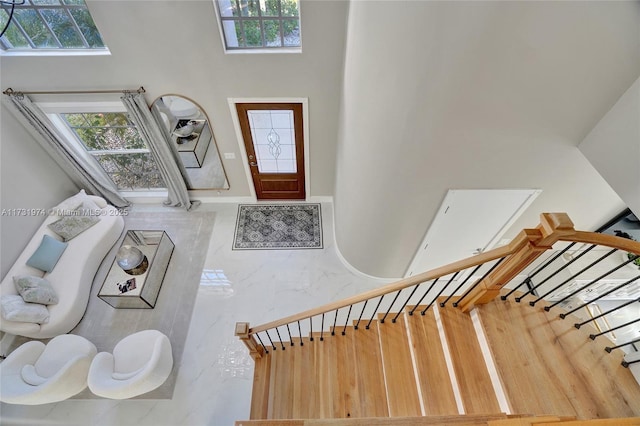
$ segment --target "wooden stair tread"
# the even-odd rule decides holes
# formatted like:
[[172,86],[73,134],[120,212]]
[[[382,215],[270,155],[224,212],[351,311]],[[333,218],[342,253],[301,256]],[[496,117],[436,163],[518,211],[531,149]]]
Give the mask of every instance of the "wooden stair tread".
[[397,322],[393,323],[389,317],[384,323],[378,321],[377,325],[379,332],[381,349],[387,389],[387,396],[389,408],[389,415],[393,417],[400,416],[418,416],[422,414],[418,392],[415,379],[407,332],[404,319],[404,314],[400,313]]
[[500,409],[475,331],[470,315],[463,312],[456,308],[447,305],[447,307],[434,306],[438,311],[447,341],[453,366],[466,414],[480,414],[488,412],[500,412]]
[[507,419],[507,415],[503,413],[497,413],[495,414],[469,415],[433,416],[406,416],[386,418],[382,417],[349,418],[341,419],[297,419],[280,421],[266,420],[236,421],[235,426],[436,426],[448,425],[467,426],[472,426],[487,425],[487,422],[494,420]]
[[408,324],[415,356],[416,368],[426,415],[457,415],[458,411],[451,380],[446,363],[443,349],[433,309],[427,310],[424,316],[420,313],[426,306],[416,308],[413,315],[407,314],[413,307],[406,308],[407,313],[405,317]]
[[[549,312],[527,306],[530,298],[526,298],[519,304],[512,299],[505,301],[498,300],[478,307],[478,312],[506,393],[514,412],[553,413],[557,415],[573,415],[579,418],[592,418],[623,417],[640,415],[640,387],[629,371],[620,365],[623,356],[620,352],[608,354],[603,350],[609,341],[591,341],[587,336],[594,330],[587,326],[577,330],[572,325],[578,321],[575,317],[559,318],[560,309],[553,309]],[[544,347],[545,351],[538,351],[539,347]]]
[[355,329],[350,333],[353,347],[359,351],[354,354],[355,360],[356,386],[359,391],[360,415],[363,417],[388,417],[389,414],[384,375],[381,350],[379,340],[379,334],[377,326],[377,321],[373,321],[369,329],[362,327]]

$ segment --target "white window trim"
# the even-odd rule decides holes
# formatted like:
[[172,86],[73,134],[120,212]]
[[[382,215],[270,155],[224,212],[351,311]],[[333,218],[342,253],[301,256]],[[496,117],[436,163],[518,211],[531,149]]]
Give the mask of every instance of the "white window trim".
[[[99,112],[128,112],[121,101],[96,101],[84,102],[74,101],[72,102],[36,102],[36,105],[40,107],[50,120],[66,139],[64,142],[75,145],[69,148],[88,159],[95,172],[110,180],[111,179],[105,171],[95,161],[92,155],[88,153],[75,134],[69,128],[59,114],[64,113],[76,113],[80,112],[84,113]],[[150,188],[146,191],[126,190],[117,190],[121,195],[129,201],[133,201],[132,198],[152,198],[161,196],[166,198],[168,191],[163,188]]]
[[[233,55],[238,54],[302,54],[302,27],[301,12],[300,9],[298,19],[300,31],[300,47],[283,47],[261,48],[253,48],[227,49],[225,38],[218,2],[217,0],[213,0],[216,17],[217,25],[219,32],[223,50],[224,53]],[[301,7],[300,2],[299,5]]]
[[103,49],[47,49],[11,50],[4,50],[0,49],[0,56],[8,56],[29,57],[40,56],[38,57],[47,56],[66,56],[70,57],[79,56],[108,56],[112,54],[109,49],[105,48]]

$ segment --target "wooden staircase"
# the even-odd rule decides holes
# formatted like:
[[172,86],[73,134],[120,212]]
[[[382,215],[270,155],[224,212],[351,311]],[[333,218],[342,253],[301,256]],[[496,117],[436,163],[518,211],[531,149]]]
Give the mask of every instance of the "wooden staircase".
[[[564,320],[558,318],[559,308],[546,312],[539,307],[529,307],[525,297],[521,302],[495,300],[465,313],[454,307],[434,304],[422,315],[425,306],[420,306],[410,315],[411,305],[398,315],[389,314],[383,322],[381,315],[367,327],[345,326],[285,342],[274,342],[275,348],[255,359],[255,373],[250,418],[256,422],[238,421],[239,425],[281,424],[285,425],[326,424],[293,420],[271,423],[267,419],[361,419],[367,424],[390,424],[364,420],[368,418],[414,418],[402,424],[486,424],[490,420],[506,419],[508,414],[521,413],[538,416],[547,415],[581,419],[618,418],[640,416],[640,387],[629,371],[620,365],[624,353],[617,349],[609,354],[603,351],[608,342],[603,336],[593,341],[587,336],[595,330],[588,326],[574,329],[575,318],[570,315]],[[415,418],[434,419],[435,423],[420,423]],[[640,419],[632,422],[615,424],[640,424]]]

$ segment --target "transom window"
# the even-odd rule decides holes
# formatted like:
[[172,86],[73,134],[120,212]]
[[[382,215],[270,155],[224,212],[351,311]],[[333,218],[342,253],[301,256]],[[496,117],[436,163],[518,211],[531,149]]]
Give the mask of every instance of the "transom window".
[[135,191],[161,189],[166,187],[157,167],[156,162],[141,138],[136,127],[124,112],[117,112],[99,113],[64,113],[58,114],[73,132],[84,148],[98,163],[111,178],[120,191]]
[[[0,39],[0,46],[1,50],[21,51],[74,49],[107,51],[106,47],[98,30],[89,12],[84,0],[15,0],[13,16],[5,33]],[[11,14],[11,6],[2,1],[2,9],[0,9],[0,29],[4,28]]]
[[300,20],[298,0],[216,0],[220,17],[226,49],[231,50],[254,49],[301,48]]

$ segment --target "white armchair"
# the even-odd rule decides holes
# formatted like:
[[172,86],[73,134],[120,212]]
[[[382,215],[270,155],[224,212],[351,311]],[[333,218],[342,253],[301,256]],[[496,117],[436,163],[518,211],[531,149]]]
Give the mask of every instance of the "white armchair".
[[89,389],[96,395],[112,399],[125,399],[146,393],[162,385],[170,375],[173,367],[173,361],[171,345],[168,337],[156,330],[144,330],[125,337],[114,347],[113,354],[106,352],[101,352],[94,359],[89,370],[88,381]]
[[56,402],[64,400],[79,393],[87,387],[87,375],[92,361],[97,352],[96,346],[81,336],[67,334],[53,337],[46,345],[39,341],[30,341],[15,349],[0,365],[0,401],[11,404],[34,405]]

